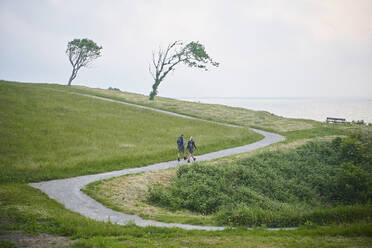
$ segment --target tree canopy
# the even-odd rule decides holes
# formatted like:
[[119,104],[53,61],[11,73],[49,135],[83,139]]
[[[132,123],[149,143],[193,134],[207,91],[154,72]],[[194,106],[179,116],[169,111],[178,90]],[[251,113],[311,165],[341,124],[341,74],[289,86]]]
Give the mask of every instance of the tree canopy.
[[67,46],[66,53],[73,68],[72,73],[69,79],[68,84],[70,86],[72,81],[76,78],[78,71],[83,67],[85,67],[95,59],[101,56],[101,52],[102,46],[98,46],[94,41],[84,38],[86,39],[75,39],[69,42]]
[[168,74],[169,72],[173,71],[178,64],[183,63],[190,67],[194,67],[202,69],[207,70],[207,64],[211,64],[213,66],[219,66],[219,63],[212,60],[212,59],[207,53],[204,46],[198,42],[193,41],[189,43],[185,44],[181,41],[176,41],[168,45],[166,49],[159,48],[157,53],[153,52],[152,65],[150,65],[149,70],[154,80],[154,83],[152,87],[152,91],[150,92],[149,99],[152,101],[158,92],[158,87],[160,84]]

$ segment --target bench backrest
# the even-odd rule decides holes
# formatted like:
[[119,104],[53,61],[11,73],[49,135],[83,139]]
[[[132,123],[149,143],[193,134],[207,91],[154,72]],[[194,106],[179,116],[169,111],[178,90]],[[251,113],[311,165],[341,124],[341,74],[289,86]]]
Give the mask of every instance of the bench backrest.
[[344,118],[339,118],[327,117],[327,122],[346,122],[346,119]]

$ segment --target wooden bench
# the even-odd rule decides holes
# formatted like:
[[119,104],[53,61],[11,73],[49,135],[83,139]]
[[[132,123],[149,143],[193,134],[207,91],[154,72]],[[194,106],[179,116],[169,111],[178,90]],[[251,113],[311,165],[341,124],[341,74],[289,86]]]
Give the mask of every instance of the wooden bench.
[[327,117],[326,120],[327,123],[346,123],[346,119],[344,118],[339,118]]

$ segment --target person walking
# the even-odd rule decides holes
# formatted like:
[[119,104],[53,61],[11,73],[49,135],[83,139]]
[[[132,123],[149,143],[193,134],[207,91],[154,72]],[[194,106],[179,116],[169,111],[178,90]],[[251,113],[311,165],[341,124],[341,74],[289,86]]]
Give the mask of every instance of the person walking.
[[193,154],[194,150],[196,147],[195,143],[192,136],[191,136],[189,141],[188,142],[187,146],[187,150],[189,153],[187,162],[190,163],[190,157],[192,157],[194,161],[196,160],[195,156]]
[[180,153],[184,154],[183,155],[184,160],[186,160],[185,151],[185,143],[184,134],[181,134],[180,138],[179,136],[177,140],[178,152],[178,159],[176,160],[180,161]]

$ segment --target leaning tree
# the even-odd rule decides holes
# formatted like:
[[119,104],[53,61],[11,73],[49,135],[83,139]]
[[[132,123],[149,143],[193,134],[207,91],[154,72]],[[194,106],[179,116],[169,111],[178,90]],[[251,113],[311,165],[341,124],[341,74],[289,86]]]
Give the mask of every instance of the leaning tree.
[[198,42],[191,42],[185,45],[182,41],[176,41],[168,45],[166,49],[159,48],[157,53],[153,52],[152,65],[149,66],[149,70],[154,80],[154,83],[152,87],[152,91],[150,92],[149,99],[152,101],[158,92],[158,87],[167,75],[170,72],[175,69],[178,64],[183,63],[191,67],[195,67],[207,70],[206,65],[209,63],[214,66],[218,66],[220,64],[213,61],[206,52],[204,46]]
[[102,46],[98,46],[94,41],[87,39],[76,39],[69,41],[67,46],[66,53],[73,68],[72,73],[70,77],[67,85],[70,86],[72,81],[76,78],[78,72],[82,67],[86,67],[91,62],[101,56],[101,52]]

